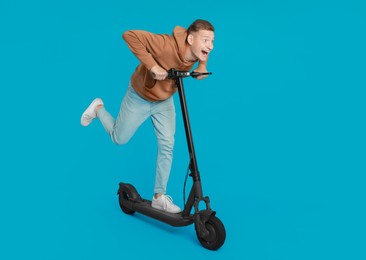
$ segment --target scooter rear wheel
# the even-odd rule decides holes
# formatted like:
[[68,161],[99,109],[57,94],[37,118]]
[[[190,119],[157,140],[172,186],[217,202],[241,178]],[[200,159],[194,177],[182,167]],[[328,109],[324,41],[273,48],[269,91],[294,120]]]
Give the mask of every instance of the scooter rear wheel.
[[124,206],[122,202],[124,200],[129,200],[130,196],[125,191],[121,191],[119,194],[119,204],[123,212],[129,215],[131,215],[135,213],[136,212]]
[[205,226],[209,233],[209,236],[206,238],[202,238],[198,232],[196,232],[197,237],[202,246],[210,250],[216,250],[220,248],[224,243],[226,238],[226,233],[225,228],[222,222],[216,217],[212,215],[209,220],[205,223]]

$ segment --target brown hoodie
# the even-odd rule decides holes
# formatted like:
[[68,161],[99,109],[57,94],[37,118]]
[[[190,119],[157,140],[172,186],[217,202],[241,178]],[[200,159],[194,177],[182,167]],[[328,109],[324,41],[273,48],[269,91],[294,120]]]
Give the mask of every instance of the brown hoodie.
[[124,32],[122,37],[126,42],[128,46],[135,55],[141,62],[137,67],[131,78],[131,82],[133,87],[138,94],[147,100],[154,101],[165,100],[174,94],[176,90],[174,81],[170,79],[166,79],[162,81],[154,79],[150,71],[153,66],[158,65],[167,70],[174,68],[178,70],[183,70],[187,71],[191,70],[196,61],[189,61],[185,60],[184,56],[186,48],[188,47],[186,42],[187,32],[184,28],[178,26],[173,29],[173,35],[163,34],[154,34],[149,32],[138,30],[132,30]]

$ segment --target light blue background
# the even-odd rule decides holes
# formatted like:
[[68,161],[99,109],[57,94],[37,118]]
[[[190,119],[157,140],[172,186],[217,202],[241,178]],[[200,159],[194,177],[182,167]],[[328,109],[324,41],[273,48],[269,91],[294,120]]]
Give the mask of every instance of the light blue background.
[[[204,258],[211,259],[365,259],[365,192],[365,137],[366,7],[363,1],[181,1],[92,1],[78,0],[54,1],[36,0],[32,1],[0,0],[0,95],[1,99],[0,172],[0,259],[173,259]],[[80,127],[80,115],[94,97],[101,97],[112,114],[116,116],[130,76],[138,62],[120,37],[126,29],[142,29],[157,33],[171,33],[175,25],[187,26],[197,18],[209,19],[215,26],[215,48],[210,58],[209,69],[215,74],[204,81],[185,80],[186,90],[194,138],[205,194],[210,196],[213,208],[226,227],[228,240],[218,252],[207,251],[198,244],[193,226],[174,228],[139,215],[127,216],[120,211],[116,195],[119,181],[132,182],[144,197],[152,197],[156,148],[156,142],[150,122],[145,123],[130,143],[123,147],[113,145],[98,121],[87,128]],[[182,186],[188,161],[184,134],[178,100],[175,96],[178,116],[175,159],[168,190],[178,204],[182,206]]]

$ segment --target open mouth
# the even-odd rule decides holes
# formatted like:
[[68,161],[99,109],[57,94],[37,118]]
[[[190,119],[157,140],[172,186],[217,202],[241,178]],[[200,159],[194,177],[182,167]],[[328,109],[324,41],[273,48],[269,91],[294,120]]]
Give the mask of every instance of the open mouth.
[[204,55],[205,57],[208,56],[209,52],[205,51],[202,50],[203,57]]

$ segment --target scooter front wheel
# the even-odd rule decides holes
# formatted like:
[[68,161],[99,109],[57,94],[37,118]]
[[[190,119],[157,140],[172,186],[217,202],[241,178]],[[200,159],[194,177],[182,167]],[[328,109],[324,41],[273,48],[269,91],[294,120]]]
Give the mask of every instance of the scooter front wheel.
[[130,197],[128,193],[124,191],[120,191],[119,194],[119,204],[123,212],[129,215],[131,215],[135,213],[136,212],[128,208],[123,205],[123,200],[129,200]]
[[213,215],[209,217],[209,219],[205,224],[205,226],[209,234],[208,236],[204,238],[200,236],[199,231],[198,233],[196,229],[196,234],[199,241],[204,248],[211,250],[216,250],[220,248],[224,243],[226,238],[226,233],[225,228],[223,224],[220,219]]

